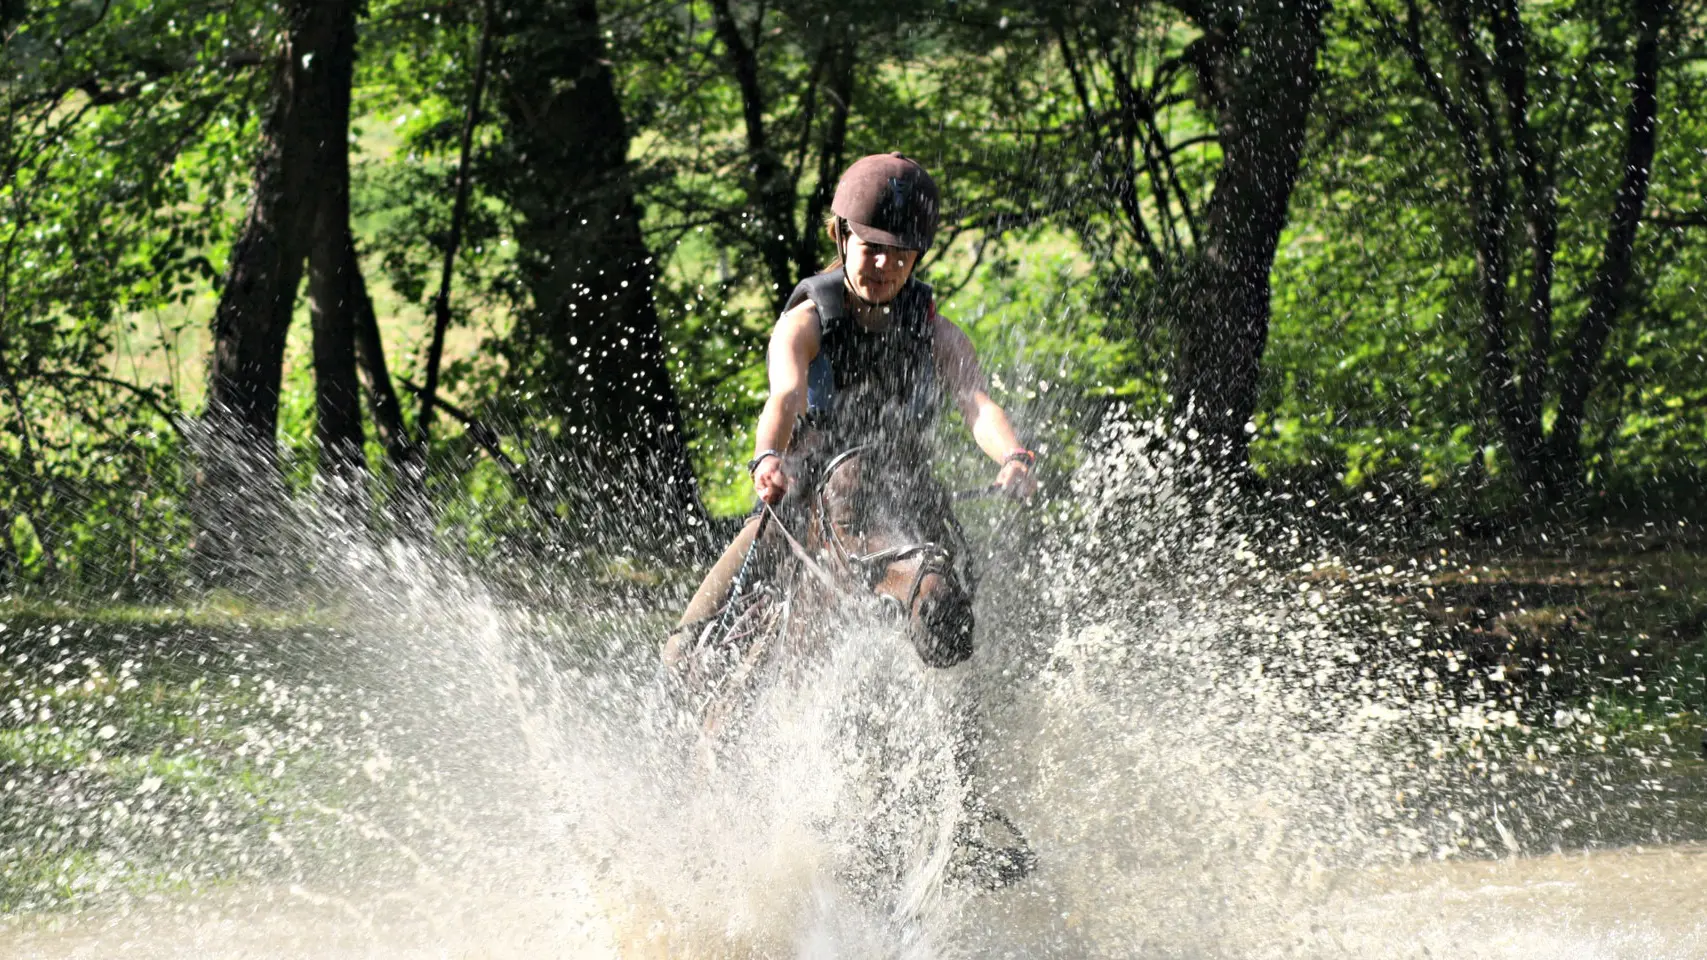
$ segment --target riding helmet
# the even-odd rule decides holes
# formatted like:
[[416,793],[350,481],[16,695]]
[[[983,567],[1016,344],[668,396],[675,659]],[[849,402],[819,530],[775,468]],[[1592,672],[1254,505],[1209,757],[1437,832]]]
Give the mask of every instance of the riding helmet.
[[932,244],[938,223],[938,190],[933,180],[920,164],[898,152],[863,157],[848,168],[838,183],[831,206],[832,212],[846,221],[858,237],[867,242],[923,251]]

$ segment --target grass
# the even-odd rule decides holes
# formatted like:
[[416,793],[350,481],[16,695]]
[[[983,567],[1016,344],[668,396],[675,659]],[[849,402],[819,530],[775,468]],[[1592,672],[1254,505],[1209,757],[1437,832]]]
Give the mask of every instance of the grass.
[[50,600],[0,596],[0,624],[6,624],[11,632],[59,626],[61,631],[130,628],[148,635],[166,636],[186,628],[219,629],[246,629],[252,627],[274,630],[304,629],[331,626],[330,612],[307,607],[286,610],[259,605],[240,594],[215,589],[180,607],[121,603],[73,605]]
[[1707,710],[1707,536],[1698,524],[1674,520],[1601,525],[1574,532],[1537,529],[1491,539],[1459,541],[1400,561],[1418,560],[1424,575],[1409,582],[1394,599],[1406,605],[1417,604],[1467,670],[1498,671],[1514,689],[1540,703],[1574,702],[1592,712],[1603,732],[1656,742],[1686,738],[1694,744]]
[[305,773],[312,771],[315,745],[303,725],[313,715],[296,700],[301,694],[273,668],[273,651],[314,639],[306,618],[208,606],[188,610],[118,607],[85,612],[16,603],[0,610],[0,912],[65,906],[88,895],[150,892],[265,868],[273,855],[266,838],[281,824],[299,815]]

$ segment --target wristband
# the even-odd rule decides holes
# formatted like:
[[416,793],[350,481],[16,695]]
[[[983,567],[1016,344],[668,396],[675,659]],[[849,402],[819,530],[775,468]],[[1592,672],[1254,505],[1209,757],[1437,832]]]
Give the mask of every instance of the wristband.
[[780,459],[781,453],[774,449],[766,449],[758,452],[747,464],[747,469],[750,476],[759,465],[769,458],[775,457]]
[[1034,452],[1027,449],[1021,448],[1010,453],[1006,456],[1001,461],[1004,466],[1009,463],[1017,461],[1023,461],[1029,470],[1034,467],[1036,462],[1037,456]]

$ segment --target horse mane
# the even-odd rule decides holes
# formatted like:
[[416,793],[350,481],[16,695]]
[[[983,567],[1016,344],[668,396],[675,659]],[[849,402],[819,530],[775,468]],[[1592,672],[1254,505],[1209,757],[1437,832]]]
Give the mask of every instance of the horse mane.
[[816,491],[831,460],[854,446],[869,447],[868,461],[879,465],[883,475],[902,477],[910,483],[930,475],[930,450],[926,431],[921,429],[916,413],[906,404],[887,397],[864,383],[842,395],[830,413],[809,414],[798,419],[790,454],[793,475],[808,482],[794,485],[791,494],[802,485],[811,489],[798,491],[801,495]]

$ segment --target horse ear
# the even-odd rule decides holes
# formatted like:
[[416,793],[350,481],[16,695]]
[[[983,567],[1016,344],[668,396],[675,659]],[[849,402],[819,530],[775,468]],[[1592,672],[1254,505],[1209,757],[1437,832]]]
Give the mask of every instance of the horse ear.
[[815,486],[822,466],[825,431],[815,422],[805,417],[797,419],[794,437],[785,456],[785,469],[792,481],[790,488],[791,495],[798,490],[803,496],[806,491],[802,488]]

